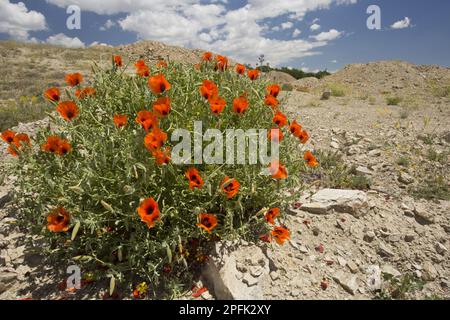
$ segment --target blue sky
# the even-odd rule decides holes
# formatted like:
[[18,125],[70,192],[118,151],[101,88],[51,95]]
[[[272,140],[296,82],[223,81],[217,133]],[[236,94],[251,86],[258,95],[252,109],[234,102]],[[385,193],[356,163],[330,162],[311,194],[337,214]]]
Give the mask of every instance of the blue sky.
[[[0,39],[15,39],[20,41],[43,42],[71,47],[89,46],[94,43],[113,45],[129,44],[142,39],[155,40],[173,44],[210,50],[227,55],[239,61],[254,64],[260,54],[265,54],[267,62],[272,65],[298,67],[307,70],[327,69],[333,71],[351,63],[379,60],[405,60],[419,64],[436,64],[450,67],[450,1],[446,0],[279,0],[130,0],[36,0],[30,1],[0,0]],[[67,15],[66,8],[72,4],[78,5],[81,10],[81,30],[69,30],[66,26]],[[378,5],[381,10],[381,30],[369,30],[365,24],[369,14],[365,13],[369,5]]]

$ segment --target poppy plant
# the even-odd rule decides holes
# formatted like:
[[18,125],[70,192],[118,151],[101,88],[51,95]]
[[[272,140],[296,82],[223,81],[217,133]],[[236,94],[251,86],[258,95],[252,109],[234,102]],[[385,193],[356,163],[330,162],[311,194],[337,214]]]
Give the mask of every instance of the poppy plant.
[[309,135],[307,131],[303,130],[302,130],[298,137],[299,138],[301,143],[303,144],[307,144],[306,143],[309,139]]
[[284,137],[283,133],[280,129],[276,128],[272,128],[268,133],[268,138],[273,142],[277,143],[281,142]]
[[274,96],[270,95],[266,95],[265,100],[265,105],[269,106],[273,108],[274,108],[278,107],[279,103],[279,101]]
[[155,221],[160,219],[160,212],[158,204],[152,197],[151,197],[144,200],[140,203],[140,205],[137,210],[142,222],[144,222],[147,224],[148,228],[153,228],[154,226]]
[[1,133],[1,136],[2,140],[9,144],[10,144],[13,142],[15,134],[17,133],[8,129]]
[[46,143],[41,146],[43,147],[41,147],[43,151],[53,153],[62,156],[68,153],[73,149],[68,141],[57,136],[48,136],[47,139]]
[[253,81],[255,80],[259,77],[260,71],[258,69],[254,69],[252,70],[248,70],[248,74],[247,72],[249,78],[251,78],[249,79]]
[[275,219],[280,213],[280,212],[279,208],[272,208],[268,210],[265,215],[265,220],[269,223],[273,225],[275,224]]
[[60,102],[57,107],[56,109],[65,120],[70,121],[71,121],[78,116],[79,112],[79,110],[76,104],[72,101],[67,101],[63,102]]
[[276,84],[271,84],[273,85],[269,85],[266,89],[269,96],[270,95],[276,98],[279,94],[281,90],[280,86]]
[[115,66],[119,67],[123,67],[121,66],[123,65],[121,56],[117,55],[113,56],[113,59]]
[[83,76],[79,73],[74,73],[72,74],[67,74],[65,78],[66,83],[70,86],[73,87],[74,87],[80,84],[83,80]]
[[12,156],[18,156],[18,151],[21,150],[24,145],[31,146],[31,142],[29,136],[26,134],[22,133],[20,134],[16,134],[14,137],[7,150]]
[[204,184],[204,182],[199,173],[197,169],[193,168],[189,168],[186,172],[185,174],[187,178],[189,181],[189,188],[193,190],[194,189],[196,188],[201,189]]
[[58,233],[60,232],[64,232],[68,231],[69,227],[70,219],[70,215],[64,208],[60,207],[50,213],[47,217],[47,229],[52,232]]
[[164,68],[168,66],[166,61],[162,60],[160,60],[156,65],[156,67],[160,68]]
[[226,56],[218,55],[216,57],[216,61],[217,61],[215,69],[221,71],[225,71],[228,67],[228,58]]
[[309,167],[317,167],[319,164],[314,156],[311,152],[312,151],[307,150],[304,155],[304,159]]
[[153,128],[151,132],[146,135],[144,139],[144,144],[147,149],[152,152],[162,147],[167,139],[167,134],[160,129],[156,127],[154,128]]
[[64,139],[60,139],[58,148],[56,152],[57,155],[63,156],[70,152],[72,150],[72,146],[71,145],[68,141]]
[[159,165],[169,164],[169,163],[171,159],[171,152],[170,147],[166,147],[163,149],[159,149],[152,151],[152,155],[155,159],[156,164]]
[[145,61],[141,59],[136,62],[134,66],[135,66],[136,70],[136,74],[142,77],[147,77],[150,75],[150,71],[148,66],[146,65]]
[[171,109],[171,102],[170,98],[166,97],[159,97],[153,104],[153,111],[157,114],[162,117],[164,117],[168,115]]
[[212,60],[212,55],[214,55],[210,52],[204,52],[202,56],[202,60],[204,61],[208,61],[208,62]]
[[222,98],[218,96],[216,96],[209,99],[210,107],[211,111],[216,115],[222,113],[226,106],[226,101]]
[[279,161],[274,161],[270,164],[269,168],[269,172],[273,175],[271,176],[275,179],[283,180],[281,179],[287,179],[288,175],[287,170]]
[[228,199],[231,199],[232,198],[239,192],[240,184],[236,179],[232,178],[232,179],[227,176],[222,180],[221,187],[222,190],[226,195]]
[[75,94],[79,99],[83,99],[90,96],[93,96],[96,92],[95,88],[91,87],[87,87],[83,89],[80,89],[76,90]]
[[215,215],[213,214],[203,213],[198,216],[199,223],[195,224],[199,227],[203,229],[209,233],[217,226],[217,219]]
[[248,106],[248,102],[245,96],[240,96],[242,97],[235,98],[233,101],[233,110],[235,113],[242,114],[247,110]]
[[295,120],[290,124],[289,128],[290,132],[296,137],[300,137],[302,132],[302,127]]
[[218,88],[216,84],[212,81],[208,80],[204,80],[202,85],[199,90],[202,97],[208,100],[209,99],[217,95],[218,95]]
[[271,234],[272,236],[279,245],[283,245],[285,241],[290,239],[290,232],[286,227],[282,226],[276,226],[271,232]]
[[115,125],[117,128],[121,128],[125,126],[127,123],[128,119],[127,115],[122,115],[118,114],[113,116],[113,121]]
[[160,94],[165,92],[166,91],[170,90],[171,86],[170,84],[166,79],[163,74],[159,74],[149,78],[148,83],[148,85],[151,91],[155,94]]
[[53,87],[48,89],[44,92],[44,97],[49,100],[54,102],[58,102],[60,99],[60,90],[57,88]]
[[139,111],[135,120],[138,123],[143,127],[146,132],[158,126],[158,119],[156,115],[152,112],[147,110],[142,110],[140,111]]
[[273,119],[273,123],[275,123],[278,127],[282,127],[288,124],[288,120],[286,116],[282,113],[279,111],[277,111],[274,116]]
[[244,65],[240,64],[236,64],[236,65],[235,69],[238,74],[240,75],[244,75],[246,70],[246,67]]

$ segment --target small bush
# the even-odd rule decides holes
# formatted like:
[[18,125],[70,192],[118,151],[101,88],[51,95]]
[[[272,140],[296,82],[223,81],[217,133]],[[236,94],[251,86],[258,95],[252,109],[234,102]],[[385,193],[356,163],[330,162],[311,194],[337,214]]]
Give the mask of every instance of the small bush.
[[346,88],[340,84],[334,83],[327,85],[327,88],[331,91],[331,95],[334,97],[344,97],[346,94]]
[[438,174],[434,174],[429,176],[426,180],[421,182],[418,186],[410,190],[411,194],[416,198],[420,199],[433,200],[445,200],[450,201],[450,193],[449,186],[446,180],[443,175]]
[[387,105],[391,106],[395,106],[399,105],[402,101],[402,98],[398,97],[389,97],[385,100],[387,101]]
[[293,86],[290,84],[283,84],[282,86],[282,90],[285,91],[289,91],[289,92],[293,90]]
[[33,97],[29,97],[23,96],[17,100],[10,100],[0,106],[0,132],[5,130],[8,128],[16,126],[20,122],[27,122],[41,119],[45,117],[46,113],[53,109],[47,104],[43,102],[41,98]]
[[409,112],[406,108],[402,108],[399,113],[400,118],[403,119],[407,119],[409,116]]
[[[33,148],[21,148],[9,171],[18,176],[16,202],[21,209],[21,220],[24,225],[47,240],[47,245],[42,248],[49,256],[83,265],[85,270],[104,270],[103,277],[111,279],[111,283],[125,283],[131,278],[151,283],[154,291],[159,287],[179,287],[188,271],[193,271],[205,261],[209,245],[215,241],[240,237],[255,240],[261,235],[269,235],[272,228],[267,222],[268,208],[280,208],[281,214],[276,220],[280,225],[284,222],[283,211],[290,199],[281,194],[283,188],[299,185],[299,171],[305,171],[306,165],[299,147],[300,142],[286,127],[287,119],[278,113],[284,137],[280,144],[280,161],[290,172],[286,180],[282,168],[273,176],[259,174],[269,164],[259,163],[255,165],[215,164],[182,165],[173,163],[168,156],[176,144],[167,137],[177,129],[188,129],[192,134],[194,121],[202,121],[203,133],[211,127],[223,132],[227,129],[272,128],[275,124],[274,109],[265,105],[267,83],[238,75],[234,70],[216,71],[213,63],[207,62],[195,67],[172,63],[167,66],[151,67],[150,80],[144,65],[137,69],[141,76],[131,75],[114,66],[108,70],[94,70],[92,88],[78,86],[79,77],[73,74],[69,80],[75,88],[66,91],[68,102],[54,103],[61,116],[51,117],[51,126],[41,129],[31,143]],[[212,89],[210,98],[222,97],[225,103],[224,110],[216,114],[211,113],[213,99],[208,101],[198,91],[205,79],[217,83],[217,93]],[[308,138],[307,133],[299,127],[298,135],[305,143]],[[241,113],[242,99],[249,101],[245,113]],[[308,159],[308,165],[316,166],[312,154]],[[169,97],[171,108],[165,108]],[[52,98],[56,91],[48,93]],[[75,94],[75,89],[83,90]]]
[[384,279],[386,283],[379,294],[378,294],[377,298],[381,300],[403,300],[414,299],[414,295],[418,292],[422,291],[425,284],[424,281],[411,274],[407,274],[403,275],[399,278],[392,277],[391,275],[383,274]]
[[405,156],[402,156],[398,158],[396,162],[399,165],[404,167],[408,167],[410,163],[410,159],[409,158]]

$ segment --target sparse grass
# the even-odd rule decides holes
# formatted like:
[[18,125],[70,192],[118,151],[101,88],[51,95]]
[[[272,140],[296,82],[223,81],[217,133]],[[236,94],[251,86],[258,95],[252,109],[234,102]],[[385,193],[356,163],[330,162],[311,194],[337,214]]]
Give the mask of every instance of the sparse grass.
[[446,163],[448,156],[449,155],[445,152],[438,153],[435,149],[431,147],[431,148],[428,149],[426,155],[427,159],[434,162],[438,162],[443,164]]
[[289,92],[293,90],[293,86],[290,84],[283,84],[282,87],[282,91],[289,91]]
[[436,84],[432,84],[431,87],[431,91],[434,97],[443,98],[450,97],[450,84],[444,85],[444,86]]
[[321,186],[330,188],[345,189],[367,190],[370,189],[371,180],[365,176],[356,173],[356,167],[352,166],[347,166],[341,156],[337,152],[325,151],[316,151],[317,157],[320,164],[320,180]]
[[414,299],[414,294],[419,291],[422,291],[425,284],[425,282],[414,275],[410,274],[406,274],[400,277],[401,278],[396,278],[386,274],[382,274],[385,281],[385,285],[377,296],[377,299],[384,300],[403,300]]
[[417,138],[423,142],[428,145],[432,145],[436,136],[435,134],[419,134]]
[[44,118],[46,114],[46,112],[51,110],[47,103],[43,103],[42,98],[31,97],[31,98],[23,96],[18,101],[14,100],[10,100],[2,106],[0,106],[0,131],[2,131],[15,126],[20,122],[28,122],[38,120]]
[[327,85],[327,89],[331,91],[331,96],[336,97],[343,97],[346,95],[347,91],[347,90],[342,84],[336,83],[331,83]]
[[369,104],[371,105],[375,105],[376,103],[376,98],[373,96],[371,96],[367,99],[369,100]]
[[407,119],[409,116],[409,111],[405,108],[401,108],[399,112],[399,115],[401,119]]
[[395,106],[399,105],[402,101],[402,98],[401,98],[397,96],[393,97],[389,97],[386,99],[387,105],[391,106]]
[[430,175],[428,179],[427,179],[421,183],[416,187],[410,190],[410,192],[414,197],[419,199],[434,200],[450,200],[450,192],[449,187],[446,180],[444,176],[435,173]]
[[410,159],[408,157],[404,156],[400,156],[397,160],[396,162],[398,166],[399,165],[404,167],[408,167],[410,164]]

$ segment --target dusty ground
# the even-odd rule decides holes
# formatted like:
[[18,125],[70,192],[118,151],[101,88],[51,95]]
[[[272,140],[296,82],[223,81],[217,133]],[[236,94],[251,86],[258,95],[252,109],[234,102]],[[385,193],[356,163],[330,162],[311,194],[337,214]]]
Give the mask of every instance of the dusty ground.
[[[268,247],[267,254],[271,261],[270,278],[264,284],[264,299],[362,299],[385,298],[450,298],[450,204],[449,192],[450,94],[446,92],[450,77],[449,69],[433,67],[418,67],[400,62],[385,62],[376,64],[351,66],[332,76],[321,81],[305,81],[293,85],[301,90],[286,93],[285,111],[312,133],[309,148],[317,152],[322,165],[317,174],[303,177],[309,188],[298,195],[298,200],[286,216],[286,223],[291,230],[292,240],[283,247]],[[39,239],[32,238],[16,226],[15,210],[8,202],[7,192],[14,183],[7,178],[0,189],[0,299],[35,298],[98,298],[108,285],[103,283],[87,286],[72,296],[57,287],[65,277],[34,252],[39,245]],[[324,187],[363,189],[369,198],[370,210],[366,215],[358,218],[346,213],[312,214],[301,209],[301,203],[308,202],[311,195]],[[157,62],[166,48],[171,52],[173,59],[184,57],[186,49],[169,49],[163,45],[147,45],[143,43],[131,48],[119,48],[120,52],[136,57],[150,57]],[[383,278],[391,276],[392,280],[383,279],[381,289],[374,291],[370,284],[373,267],[378,267],[384,273]],[[35,126],[45,125],[45,121],[20,125],[19,132],[33,133]],[[53,63],[55,71],[63,73],[78,66],[60,68]],[[3,83],[2,100],[9,95],[8,86]],[[328,90],[332,93],[328,100],[321,100],[322,93]],[[0,145],[0,160],[5,161],[5,147]],[[201,52],[190,52],[188,57],[194,61]],[[398,98],[394,105],[388,105],[391,98]],[[31,48],[27,55],[38,56]],[[8,175],[0,170],[0,178]]]

